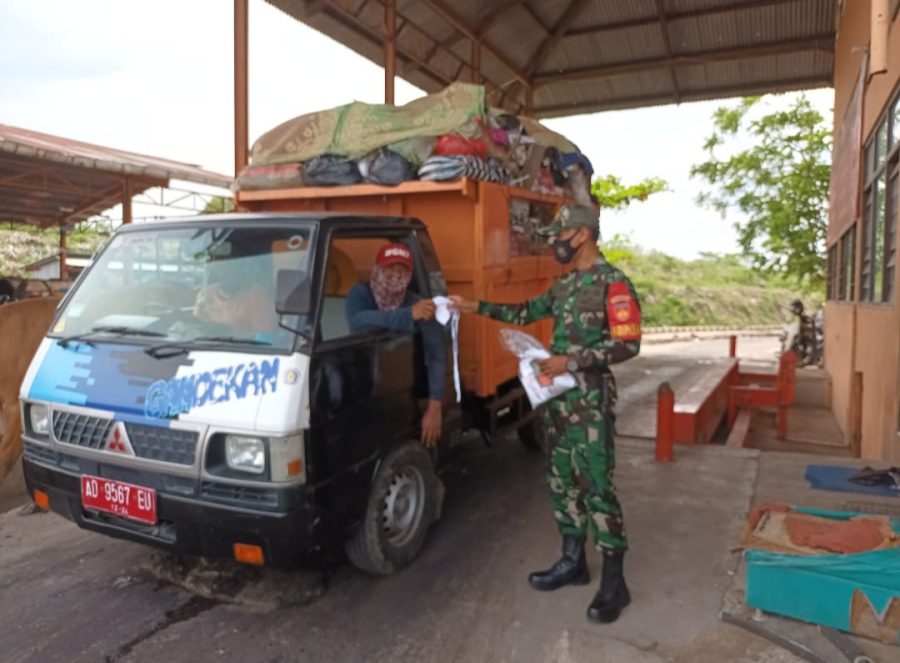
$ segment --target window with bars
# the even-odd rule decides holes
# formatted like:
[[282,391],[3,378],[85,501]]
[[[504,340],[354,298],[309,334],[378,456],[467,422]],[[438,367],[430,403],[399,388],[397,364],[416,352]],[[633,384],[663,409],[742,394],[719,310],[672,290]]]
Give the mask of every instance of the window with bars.
[[838,244],[834,244],[828,249],[827,262],[827,273],[826,296],[828,300],[838,299],[837,295],[839,288],[837,284],[838,278]]
[[889,168],[887,178],[885,213],[886,220],[885,231],[885,249],[886,253],[884,275],[884,301],[893,301],[894,279],[895,269],[898,211],[898,197],[900,197],[900,161],[895,157]]
[[844,234],[840,241],[840,249],[839,256],[840,264],[838,270],[839,274],[835,299],[846,301],[853,301],[855,298],[855,247],[856,227],[854,225]]
[[881,118],[865,151],[865,179],[862,233],[862,256],[860,274],[861,283],[860,296],[862,301],[888,303],[893,301],[897,234],[898,163],[900,159],[900,95],[898,95]]

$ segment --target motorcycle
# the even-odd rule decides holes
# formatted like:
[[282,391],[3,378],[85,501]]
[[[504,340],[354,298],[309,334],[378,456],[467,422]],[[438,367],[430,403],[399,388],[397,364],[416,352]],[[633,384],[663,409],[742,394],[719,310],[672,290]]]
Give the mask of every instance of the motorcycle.
[[821,366],[824,359],[824,318],[823,313],[820,309],[813,318],[805,315],[799,302],[794,302],[790,310],[797,318],[784,327],[781,338],[781,352],[783,353],[790,349],[797,355],[800,367],[811,366]]

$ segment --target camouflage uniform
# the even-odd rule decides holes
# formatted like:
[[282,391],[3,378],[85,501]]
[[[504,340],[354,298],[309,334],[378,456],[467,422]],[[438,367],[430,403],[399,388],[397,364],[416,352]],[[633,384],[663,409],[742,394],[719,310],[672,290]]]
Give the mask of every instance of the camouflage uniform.
[[479,302],[478,313],[503,322],[525,325],[543,318],[554,317],[554,326],[550,351],[554,354],[568,356],[579,386],[552,400],[543,407],[543,421],[551,447],[547,473],[556,521],[562,534],[585,537],[590,519],[594,542],[599,549],[623,551],[627,549],[622,513],[613,483],[615,382],[608,366],[637,355],[640,347],[640,315],[636,292],[628,278],[605,260],[602,255],[590,270],[570,272],[559,279],[547,292],[519,305],[507,305]]

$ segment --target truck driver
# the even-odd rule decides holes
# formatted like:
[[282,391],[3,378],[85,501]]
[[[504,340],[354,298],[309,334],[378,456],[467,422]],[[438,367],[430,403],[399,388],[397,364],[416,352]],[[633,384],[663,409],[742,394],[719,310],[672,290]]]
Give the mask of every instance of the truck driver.
[[446,372],[446,353],[442,328],[435,320],[435,303],[429,299],[424,299],[408,290],[412,280],[414,264],[411,252],[404,244],[390,243],[382,247],[377,255],[369,281],[358,283],[349,291],[346,302],[346,311],[348,323],[353,332],[373,327],[403,332],[420,332],[422,336],[428,381],[428,401],[421,423],[421,441],[426,446],[431,447],[440,439],[442,420],[442,403]]

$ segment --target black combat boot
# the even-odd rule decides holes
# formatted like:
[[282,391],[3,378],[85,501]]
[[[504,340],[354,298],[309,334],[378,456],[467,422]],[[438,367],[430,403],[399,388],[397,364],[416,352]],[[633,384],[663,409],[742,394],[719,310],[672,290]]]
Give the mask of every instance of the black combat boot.
[[617,620],[621,612],[630,602],[630,594],[625,582],[623,570],[624,551],[604,551],[604,561],[600,588],[588,609],[587,616],[592,621],[603,623],[610,623]]
[[591,580],[586,562],[583,537],[569,536],[563,536],[563,556],[549,569],[542,571],[531,573],[528,579],[531,586],[537,590],[546,591],[555,590],[567,584],[580,585],[588,584]]

